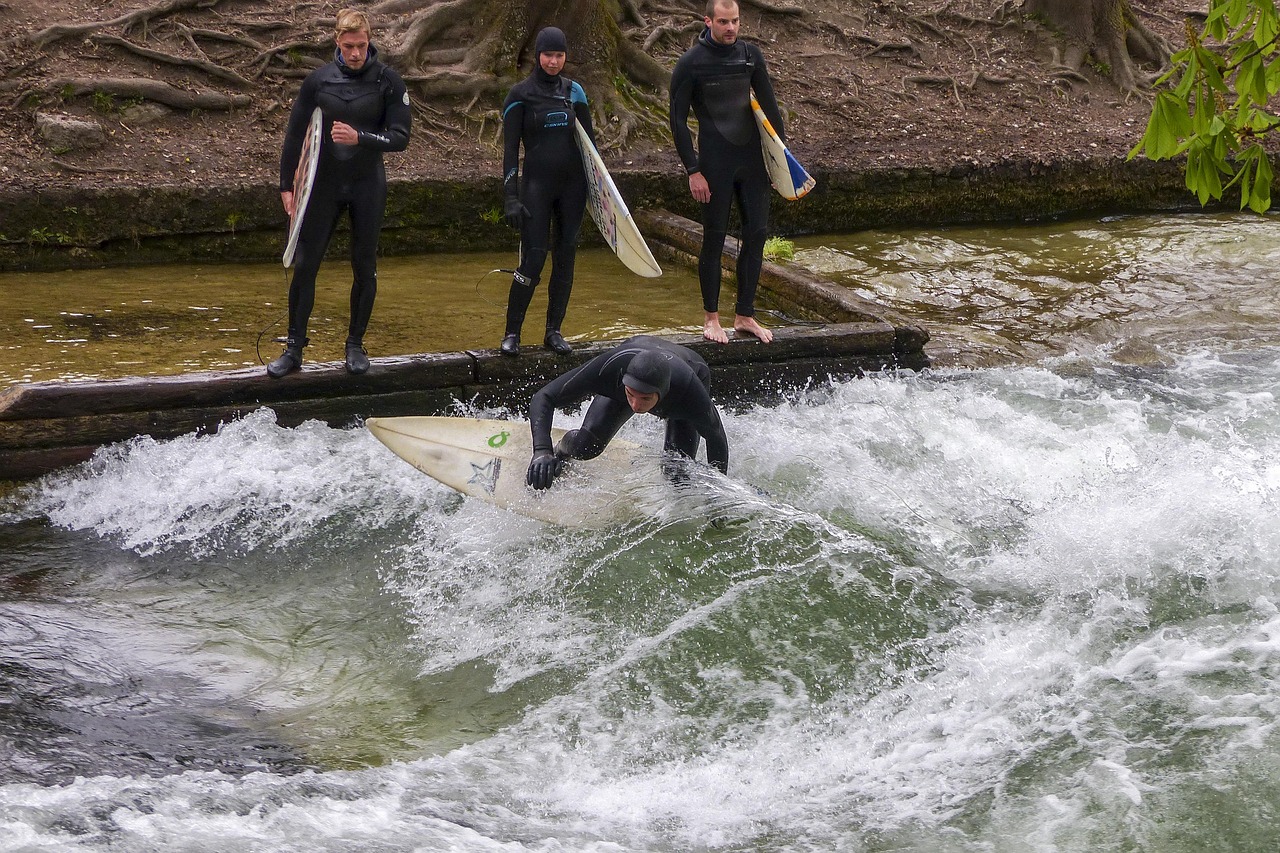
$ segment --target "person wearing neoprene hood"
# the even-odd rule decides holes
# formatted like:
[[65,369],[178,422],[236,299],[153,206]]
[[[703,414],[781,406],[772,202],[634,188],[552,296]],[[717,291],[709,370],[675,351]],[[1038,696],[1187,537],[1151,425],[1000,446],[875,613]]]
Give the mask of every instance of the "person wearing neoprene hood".
[[[510,286],[504,334],[500,349],[503,355],[518,356],[523,322],[550,252],[552,264],[549,279],[544,345],[557,354],[566,355],[573,351],[561,333],[573,283],[576,249],[587,201],[588,186],[575,135],[574,122],[580,123],[594,145],[594,133],[586,95],[581,86],[563,75],[567,47],[564,33],[556,27],[545,27],[535,38],[535,65],[530,75],[510,89],[503,107],[504,158],[503,163],[504,215],[507,223],[521,232],[521,257]],[[524,145],[524,170],[520,175],[520,146]]]
[[282,150],[280,188],[284,209],[292,217],[294,209],[294,177],[310,117],[318,105],[325,120],[319,162],[298,241],[288,300],[288,336],[283,354],[268,365],[267,373],[275,379],[301,368],[309,318],[314,305],[316,276],[340,216],[346,210],[350,219],[353,281],[350,297],[350,320],[345,346],[345,369],[354,374],[364,373],[370,365],[362,341],[372,314],[377,288],[377,249],[388,195],[383,153],[403,151],[408,146],[411,124],[410,102],[405,84],[398,73],[381,62],[372,43],[369,18],[360,10],[344,9],[338,12],[335,28],[335,59],[306,76],[293,105]]
[[[663,452],[694,460],[701,439],[705,439],[707,462],[723,473],[727,473],[729,457],[728,443],[718,410],[710,397],[710,371],[705,361],[691,349],[653,336],[640,335],[632,338],[550,382],[534,395],[529,411],[534,451],[525,481],[536,489],[548,489],[568,459],[591,459],[599,455],[631,415],[649,413],[667,421]],[[578,403],[592,396],[581,426],[565,434],[558,445],[553,446],[551,432],[554,410]],[[667,465],[668,476],[677,476]]]
[[[767,344],[774,335],[755,319],[755,296],[762,265],[770,203],[770,184],[750,100],[753,93],[779,136],[785,140],[785,132],[763,54],[757,46],[739,39],[739,5],[733,0],[708,0],[704,19],[705,29],[692,47],[676,62],[670,86],[670,123],[677,153],[687,173],[691,196],[702,205],[703,235],[698,268],[704,312],[703,337],[714,342],[727,343],[729,337],[720,324],[718,303],[722,276],[721,257],[735,199],[741,216],[741,245],[736,267],[737,297],[733,327],[737,333],[753,335]],[[697,147],[687,122],[691,108],[698,121]]]

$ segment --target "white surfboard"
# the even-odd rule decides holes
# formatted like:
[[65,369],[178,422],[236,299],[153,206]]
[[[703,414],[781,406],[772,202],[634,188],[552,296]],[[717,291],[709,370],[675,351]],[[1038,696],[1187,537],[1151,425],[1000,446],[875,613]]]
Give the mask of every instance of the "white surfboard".
[[751,105],[760,133],[763,153],[772,186],[781,195],[789,200],[796,200],[803,197],[815,186],[816,182],[799,163],[779,137],[753,94],[751,101]]
[[614,182],[590,139],[581,125],[575,121],[576,140],[581,154],[588,183],[588,209],[601,234],[618,257],[630,270],[643,277],[659,277],[662,272],[633,219]]
[[322,137],[323,119],[321,109],[318,107],[313,110],[303,142],[299,161],[294,174],[294,211],[290,221],[287,241],[283,256],[283,265],[287,268],[292,266],[304,217],[318,167]]
[[[526,485],[526,474],[532,454],[532,439],[528,422],[433,416],[369,418],[364,424],[375,437],[412,466],[458,492],[530,517],[563,526],[597,526],[636,517],[637,509],[625,486],[635,482],[662,481],[656,455],[643,453],[638,445],[619,439],[612,440],[601,455],[594,460],[571,461],[549,490],[537,491]],[[566,430],[552,429],[552,439],[557,442]]]

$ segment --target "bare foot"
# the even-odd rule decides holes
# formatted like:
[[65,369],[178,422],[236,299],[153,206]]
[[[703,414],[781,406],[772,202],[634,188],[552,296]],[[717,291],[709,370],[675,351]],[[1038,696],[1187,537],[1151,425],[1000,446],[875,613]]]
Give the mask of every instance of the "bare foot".
[[741,315],[736,315],[734,325],[735,332],[741,334],[749,334],[755,336],[763,343],[770,343],[773,339],[773,335],[772,331],[758,323],[755,318]]
[[704,320],[703,334],[704,338],[710,341],[723,344],[728,344],[728,333],[721,327],[718,314],[707,314]]

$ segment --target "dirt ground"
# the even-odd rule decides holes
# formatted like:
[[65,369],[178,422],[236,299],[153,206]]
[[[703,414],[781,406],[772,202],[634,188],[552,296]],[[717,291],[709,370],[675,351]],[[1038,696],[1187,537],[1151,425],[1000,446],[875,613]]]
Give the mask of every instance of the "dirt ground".
[[[108,0],[0,0],[0,164],[0,177],[10,190],[37,192],[56,187],[168,184],[199,185],[274,185],[289,102],[308,66],[329,59],[333,45],[326,27],[338,4],[273,0]],[[1100,70],[1086,66],[1079,75],[1062,75],[1050,62],[1057,39],[1019,17],[997,23],[998,0],[805,0],[801,15],[765,11],[752,0],[742,0],[743,36],[759,42],[768,59],[794,152],[813,170],[856,170],[897,166],[946,166],[1013,159],[1045,162],[1125,156],[1145,128],[1149,99],[1121,93]],[[415,130],[409,151],[387,157],[392,178],[498,175],[501,155],[493,104],[425,103],[415,101]],[[172,108],[156,118],[137,114],[135,100],[78,94],[77,80],[146,76],[178,87],[247,97],[247,104],[229,110]],[[106,130],[106,142],[95,150],[51,151],[36,134],[37,111],[93,119]],[[680,171],[664,134],[605,155],[612,167]],[[1183,39],[1185,5],[1167,0],[1134,0],[1139,19],[1177,48]],[[700,2],[645,0],[646,26],[624,26],[627,37],[637,44],[662,23],[691,23],[700,19]],[[240,81],[141,55],[119,43],[119,36],[168,55],[199,59],[240,76]],[[669,69],[689,41],[659,39],[650,53]],[[130,27],[117,20],[140,9],[189,6]],[[375,42],[396,38],[394,13],[375,18]],[[52,25],[100,25],[45,40],[31,38]],[[262,45],[271,45],[275,59],[263,59]]]

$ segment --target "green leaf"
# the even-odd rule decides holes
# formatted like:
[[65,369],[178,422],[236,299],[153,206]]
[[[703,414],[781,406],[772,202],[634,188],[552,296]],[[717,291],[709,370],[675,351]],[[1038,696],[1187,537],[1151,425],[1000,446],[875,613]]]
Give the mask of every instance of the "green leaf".
[[1256,0],[1258,8],[1258,18],[1254,31],[1253,41],[1261,49],[1267,52],[1275,50],[1275,42],[1277,35],[1280,31],[1280,20],[1278,20],[1274,4],[1267,0]]
[[1226,41],[1228,37],[1228,27],[1225,19],[1228,11],[1229,4],[1224,0],[1213,0],[1204,28],[1204,35],[1219,41]]
[[1242,63],[1237,72],[1236,84],[1237,92],[1257,104],[1266,104],[1268,97],[1266,71],[1261,57],[1255,53]]
[[1186,184],[1197,196],[1201,205],[1206,205],[1210,199],[1221,199],[1222,188],[1220,167],[1213,155],[1203,144],[1193,143],[1188,150],[1188,161],[1186,177]]
[[1227,66],[1225,60],[1215,52],[1200,48],[1197,52],[1197,63],[1202,72],[1205,81],[1212,89],[1225,93],[1230,91],[1225,79],[1224,72]]
[[1190,95],[1201,75],[1200,70],[1200,64],[1195,51],[1191,51],[1186,61],[1186,69],[1173,93],[1180,98],[1185,99]]
[[1274,94],[1280,90],[1280,58],[1266,64],[1265,69],[1265,74],[1266,88],[1269,94]]
[[1157,95],[1143,139],[1146,157],[1153,160],[1162,160],[1175,157],[1180,145],[1180,140],[1191,134],[1191,119],[1186,101],[1178,98],[1169,92],[1162,92]]
[[1248,165],[1240,167],[1237,176],[1240,182],[1241,190],[1241,197],[1240,208],[1243,209],[1247,204],[1251,203],[1251,190],[1253,183],[1251,171]]
[[1272,168],[1265,152],[1259,146],[1255,178],[1248,202],[1250,209],[1257,213],[1265,213],[1271,207],[1271,188],[1274,178]]

